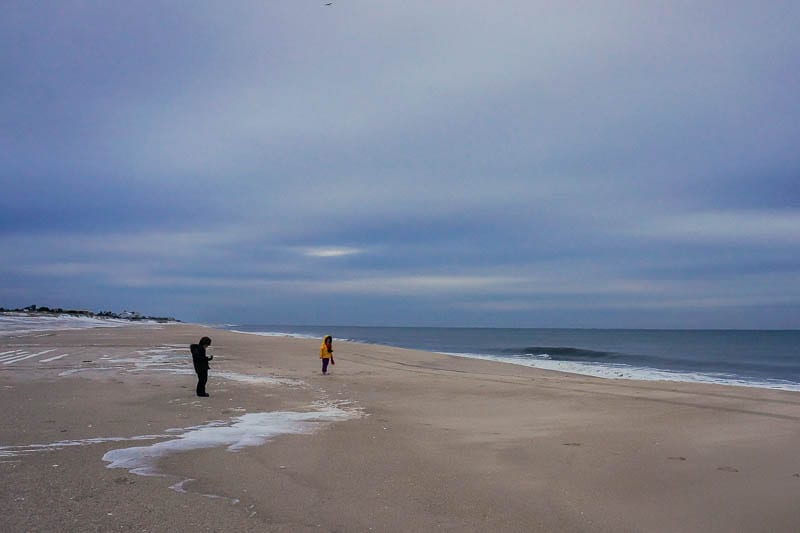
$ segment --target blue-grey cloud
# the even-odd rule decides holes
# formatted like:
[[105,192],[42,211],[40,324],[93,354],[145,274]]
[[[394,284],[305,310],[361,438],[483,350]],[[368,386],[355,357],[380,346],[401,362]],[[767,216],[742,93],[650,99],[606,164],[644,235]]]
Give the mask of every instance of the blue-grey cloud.
[[625,1],[594,3],[506,2],[499,6],[468,0],[456,3],[346,1],[327,7],[315,2],[268,3],[156,2],[144,7],[91,2],[7,2],[0,10],[0,180],[0,242],[2,249],[0,303],[19,306],[34,302],[93,307],[126,307],[205,320],[300,322],[601,326],[799,327],[800,201],[796,185],[800,168],[800,36],[795,28],[800,9],[794,2],[673,3],[661,6]]

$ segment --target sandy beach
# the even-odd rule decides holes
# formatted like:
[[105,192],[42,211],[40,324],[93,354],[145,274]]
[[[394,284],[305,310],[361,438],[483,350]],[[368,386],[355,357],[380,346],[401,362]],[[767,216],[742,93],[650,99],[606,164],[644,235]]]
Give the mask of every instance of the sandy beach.
[[[0,531],[492,531],[799,531],[800,519],[800,393],[752,388],[684,383],[608,380],[409,350],[336,341],[332,375],[320,375],[317,340],[258,336],[180,324],[41,332],[0,337]],[[213,338],[208,398],[197,398],[188,345],[206,334]]]

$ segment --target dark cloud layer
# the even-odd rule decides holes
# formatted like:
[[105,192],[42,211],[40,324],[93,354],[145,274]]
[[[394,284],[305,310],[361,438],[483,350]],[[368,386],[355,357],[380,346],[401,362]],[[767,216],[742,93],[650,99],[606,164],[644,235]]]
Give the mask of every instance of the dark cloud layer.
[[256,322],[526,326],[800,328],[800,154],[800,35],[796,30],[800,10],[795,2],[677,2],[651,7],[637,2],[508,2],[498,5],[468,0],[459,3],[345,1],[328,7],[316,2],[151,2],[147,6],[86,2],[6,2],[0,9],[0,178],[1,305],[53,304],[174,314],[190,320]]

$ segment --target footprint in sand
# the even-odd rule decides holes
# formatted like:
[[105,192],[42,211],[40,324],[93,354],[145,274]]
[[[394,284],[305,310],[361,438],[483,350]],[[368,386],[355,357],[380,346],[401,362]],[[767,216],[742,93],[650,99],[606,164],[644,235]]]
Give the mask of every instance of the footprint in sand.
[[681,456],[672,456],[667,458],[669,460],[686,461],[686,458]]
[[794,472],[793,477],[800,478],[800,473],[795,473]]
[[717,467],[717,470],[729,472],[739,472],[738,468],[737,468],[730,466],[719,466],[721,467]]
[[573,442],[569,442],[565,443],[562,443],[562,445],[567,446],[579,446],[583,445],[581,443]]

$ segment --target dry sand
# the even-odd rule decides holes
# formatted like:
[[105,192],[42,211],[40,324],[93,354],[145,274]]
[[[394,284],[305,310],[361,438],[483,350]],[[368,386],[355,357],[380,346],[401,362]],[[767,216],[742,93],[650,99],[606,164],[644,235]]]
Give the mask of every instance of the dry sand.
[[[597,379],[402,349],[335,342],[336,363],[330,376],[320,375],[317,341],[240,334],[186,325],[128,327],[0,337],[0,352],[15,350],[32,357],[0,366],[0,531],[664,531],[800,531],[800,393],[708,385]],[[276,436],[268,442],[231,451],[222,445],[171,454],[153,462],[160,476],[139,476],[124,468],[107,468],[106,452],[171,441],[171,437],[140,441],[127,439],[220,421],[226,424],[246,413],[315,411],[327,404],[351,414],[351,420],[317,424],[313,433]],[[207,334],[214,339],[208,398],[195,398],[188,344]],[[280,382],[246,382],[242,376],[280,378]]]

